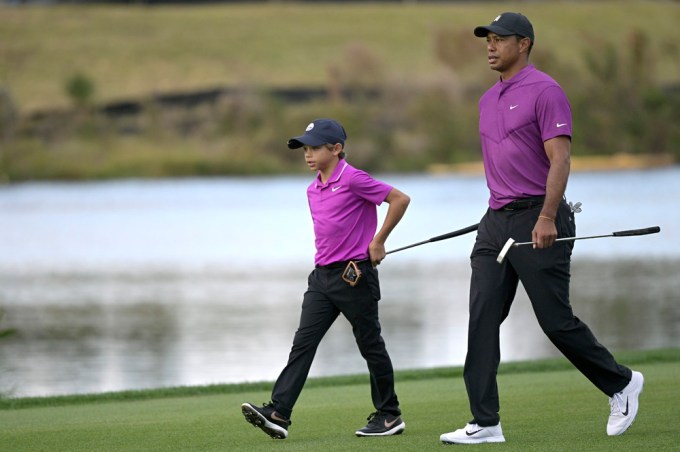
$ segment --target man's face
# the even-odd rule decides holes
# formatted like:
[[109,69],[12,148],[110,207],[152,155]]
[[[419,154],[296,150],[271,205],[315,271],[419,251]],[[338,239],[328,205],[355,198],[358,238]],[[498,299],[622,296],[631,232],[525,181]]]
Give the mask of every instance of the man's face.
[[486,36],[487,46],[487,52],[488,62],[491,69],[502,73],[506,73],[512,70],[520,62],[521,51],[526,52],[530,40],[527,38],[521,38],[515,35],[507,36],[500,36],[491,32]]

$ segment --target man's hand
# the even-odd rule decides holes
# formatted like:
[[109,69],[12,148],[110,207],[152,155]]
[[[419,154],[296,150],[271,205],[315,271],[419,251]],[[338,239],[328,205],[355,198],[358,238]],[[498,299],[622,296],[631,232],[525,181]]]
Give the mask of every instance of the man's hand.
[[557,230],[554,221],[541,216],[538,219],[532,232],[532,240],[534,243],[533,248],[547,248],[553,245],[557,236]]

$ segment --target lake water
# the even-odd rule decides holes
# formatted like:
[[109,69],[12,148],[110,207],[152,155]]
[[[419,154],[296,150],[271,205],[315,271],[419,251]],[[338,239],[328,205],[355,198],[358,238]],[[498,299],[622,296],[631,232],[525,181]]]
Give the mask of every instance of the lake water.
[[[0,339],[0,393],[16,396],[50,395],[275,379],[287,359],[308,274],[313,265],[313,238],[305,191],[312,176],[77,183],[30,183],[0,187],[0,307],[4,312],[0,329],[16,329],[14,335]],[[676,305],[680,290],[680,213],[676,207],[680,198],[680,168],[572,175],[567,192],[570,201],[584,203],[577,217],[578,236],[607,234],[619,230],[660,225],[662,233],[648,236],[577,241],[573,257],[572,302],[576,314],[591,326],[599,340],[612,350],[680,347],[680,311]],[[474,234],[391,254],[380,267],[382,287],[381,316],[384,336],[396,369],[406,369],[460,365],[465,358],[469,260]],[[412,196],[411,207],[388,241],[388,250],[477,223],[485,211],[487,192],[482,175],[391,175],[377,176]],[[503,361],[560,356],[539,330],[525,294],[521,291],[502,330]],[[367,372],[345,320],[340,317],[320,346],[311,376]]]

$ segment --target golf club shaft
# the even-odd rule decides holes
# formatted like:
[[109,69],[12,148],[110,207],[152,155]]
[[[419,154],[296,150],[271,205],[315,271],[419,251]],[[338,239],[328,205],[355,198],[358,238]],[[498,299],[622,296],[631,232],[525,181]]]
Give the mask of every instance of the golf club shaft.
[[[573,237],[559,238],[555,240],[557,242],[599,238],[610,237],[616,237],[633,236],[646,235],[660,232],[660,226],[656,226],[652,227],[632,230],[627,230],[614,232],[610,234],[590,236],[578,237]],[[513,246],[533,245],[536,242],[515,242]]]
[[464,228],[441,235],[430,238],[430,239],[409,245],[386,252],[386,255],[425,244],[443,240],[467,234],[474,231],[478,229],[479,224],[475,224]]

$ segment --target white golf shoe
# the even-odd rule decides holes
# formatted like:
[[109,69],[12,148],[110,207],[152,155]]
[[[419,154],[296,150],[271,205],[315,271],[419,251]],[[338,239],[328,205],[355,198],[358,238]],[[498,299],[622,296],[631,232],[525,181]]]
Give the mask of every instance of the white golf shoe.
[[643,375],[639,372],[633,370],[631,379],[628,385],[620,392],[615,394],[609,400],[611,410],[607,426],[607,435],[614,436],[622,434],[628,429],[635,419],[638,411],[638,398],[643,389],[644,380]]
[[468,423],[464,428],[456,430],[453,432],[442,434],[439,439],[444,443],[457,444],[499,443],[505,441],[500,423],[494,426],[483,427],[473,423],[473,424]]

